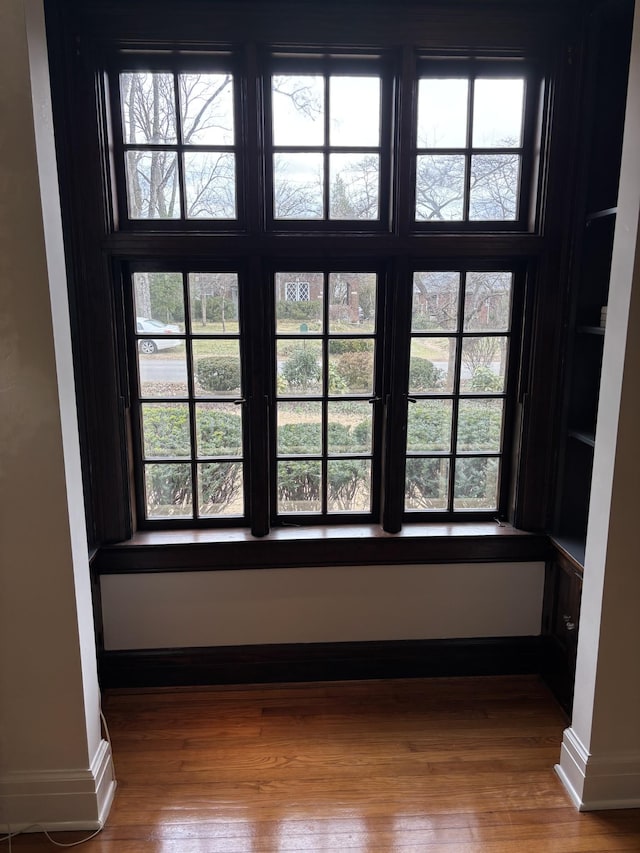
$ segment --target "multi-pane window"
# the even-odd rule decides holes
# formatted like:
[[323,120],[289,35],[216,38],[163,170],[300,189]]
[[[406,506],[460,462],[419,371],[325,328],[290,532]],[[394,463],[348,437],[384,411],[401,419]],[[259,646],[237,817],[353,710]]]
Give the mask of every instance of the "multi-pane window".
[[[230,272],[135,272],[132,279],[135,311],[140,441],[143,465],[140,472],[144,516],[149,519],[185,518],[190,519],[244,517],[242,413],[241,396],[243,383],[238,316],[238,275]],[[168,317],[167,323],[149,318]]]
[[234,116],[234,80],[232,73],[180,73],[131,71],[120,74],[119,85],[127,216],[133,220],[158,219],[193,219],[234,220],[237,216],[236,167],[236,140]]
[[[375,384],[377,274],[365,272],[307,272],[303,274],[276,272],[275,277],[276,309],[276,343],[274,373],[276,378],[277,444],[277,513],[284,514],[371,513],[371,486],[373,397]],[[291,280],[305,277],[313,297],[304,305],[294,307],[277,297]]]
[[380,219],[381,101],[381,77],[367,74],[274,73],[271,77],[273,215],[276,220],[375,220]]
[[[240,57],[172,59],[164,66],[160,56],[119,66],[114,78],[115,167],[121,227],[144,235],[144,249],[123,259],[129,333],[139,519],[145,524],[246,524],[264,531],[267,524],[438,517],[493,517],[504,509],[503,475],[510,448],[513,342],[522,324],[513,309],[527,263],[521,251],[510,254],[510,237],[526,230],[533,170],[527,104],[533,90],[520,64],[418,62],[410,79],[381,57],[264,54],[264,65],[250,86]],[[437,264],[429,261],[434,238],[448,228],[458,237],[446,257],[439,248]],[[501,231],[500,248],[491,254],[493,230]],[[411,126],[411,137],[401,138],[397,128]]]
[[512,274],[508,272],[438,272],[414,272],[409,381],[410,404],[408,415],[405,507],[407,511],[468,510],[496,510],[498,506],[498,485],[503,443],[504,408],[511,315]]
[[448,76],[444,69],[436,76],[423,76],[418,83],[416,141],[416,184],[415,219],[420,222],[487,221],[512,221],[517,219],[522,160],[525,81],[521,76],[485,77],[480,69],[477,76]]

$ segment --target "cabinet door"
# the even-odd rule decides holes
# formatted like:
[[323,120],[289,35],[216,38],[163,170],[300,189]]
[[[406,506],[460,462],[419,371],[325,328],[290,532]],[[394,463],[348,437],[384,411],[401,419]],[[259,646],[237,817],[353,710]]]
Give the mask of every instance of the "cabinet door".
[[547,567],[547,580],[545,592],[544,612],[545,656],[543,667],[543,675],[562,706],[570,713],[572,704],[577,648],[578,630],[582,585],[582,577],[569,565],[565,565],[553,560]]

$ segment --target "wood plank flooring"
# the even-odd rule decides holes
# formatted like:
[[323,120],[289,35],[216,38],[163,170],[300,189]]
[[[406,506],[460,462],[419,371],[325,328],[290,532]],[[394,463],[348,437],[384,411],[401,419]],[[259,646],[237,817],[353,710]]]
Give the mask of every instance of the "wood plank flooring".
[[[119,786],[107,826],[98,837],[77,849],[91,853],[325,853],[419,853],[436,850],[445,853],[550,853],[640,851],[640,810],[579,814],[554,773],[566,720],[545,686],[534,676],[241,686],[137,693],[112,691],[104,699],[104,711],[110,728]],[[54,849],[41,834],[14,838],[13,851],[32,853]],[[57,841],[77,841],[83,833],[56,833]]]

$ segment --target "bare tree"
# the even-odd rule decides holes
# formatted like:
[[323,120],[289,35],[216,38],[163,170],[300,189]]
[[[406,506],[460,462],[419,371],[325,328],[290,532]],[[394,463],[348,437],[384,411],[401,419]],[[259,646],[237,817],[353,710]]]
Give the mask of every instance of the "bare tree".
[[[497,221],[514,219],[516,214],[519,179],[520,157],[517,152],[501,152],[494,154],[472,155],[471,160],[471,172],[469,182],[469,218],[475,220]],[[465,195],[465,156],[456,154],[429,154],[418,156],[416,180],[416,218],[420,221],[458,221],[463,219]],[[513,147],[513,140],[501,140],[501,147]]]

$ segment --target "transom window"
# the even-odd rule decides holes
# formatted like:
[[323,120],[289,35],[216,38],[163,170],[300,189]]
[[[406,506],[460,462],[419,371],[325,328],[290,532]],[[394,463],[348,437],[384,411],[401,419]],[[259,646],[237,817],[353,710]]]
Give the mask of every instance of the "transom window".
[[126,197],[126,213],[131,220],[158,219],[192,219],[233,220],[237,218],[236,141],[234,114],[234,80],[232,72],[180,73],[141,71],[127,71],[119,74],[119,88]]
[[[528,260],[509,246],[528,225],[523,216],[532,194],[532,84],[518,61],[427,61],[416,55],[413,73],[398,75],[391,56],[256,52],[255,79],[232,49],[218,55],[121,54],[112,73],[114,156],[121,229],[140,233],[142,250],[121,259],[128,330],[138,518],[142,526],[245,525],[262,534],[273,524],[382,520],[392,530],[404,519],[494,517],[504,511],[506,463],[512,438],[513,339],[520,331],[519,301]],[[431,257],[433,235],[447,229],[460,237],[446,256]],[[467,239],[484,229],[483,243]],[[502,238],[490,252],[497,230]]]
[[273,215],[276,220],[379,220],[380,213],[381,108],[381,77],[364,74],[274,73],[271,77],[271,130],[273,150]]
[[525,99],[525,79],[521,76],[485,76],[488,72],[481,67],[474,75],[454,75],[445,66],[441,69],[424,71],[418,82],[416,137],[416,180],[415,217],[418,222],[513,221],[518,219],[523,151],[523,126]]

